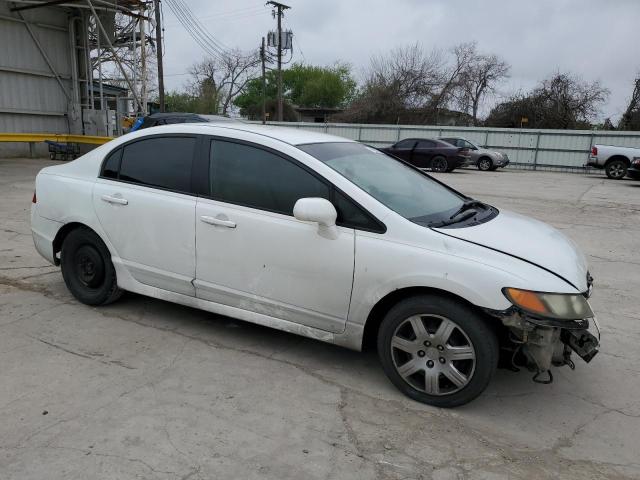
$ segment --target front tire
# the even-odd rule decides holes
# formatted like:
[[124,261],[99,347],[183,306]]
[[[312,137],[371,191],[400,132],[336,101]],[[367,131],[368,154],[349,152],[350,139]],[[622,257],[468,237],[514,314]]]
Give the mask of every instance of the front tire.
[[386,375],[399,390],[416,401],[438,407],[454,407],[468,403],[484,391],[497,368],[499,349],[496,335],[479,315],[469,307],[452,299],[435,295],[421,295],[408,298],[395,305],[385,316],[378,332],[378,354]]
[[477,166],[479,170],[484,171],[490,171],[493,165],[491,159],[487,157],[483,157],[478,160]]
[[627,167],[626,163],[622,160],[614,160],[610,162],[605,166],[605,172],[608,178],[616,180],[621,180],[626,175],[627,171]]
[[79,228],[70,232],[63,242],[61,254],[61,270],[66,285],[75,298],[85,304],[93,306],[104,305],[115,301],[121,296],[122,292],[117,285],[116,273],[107,247],[97,234],[86,228]]

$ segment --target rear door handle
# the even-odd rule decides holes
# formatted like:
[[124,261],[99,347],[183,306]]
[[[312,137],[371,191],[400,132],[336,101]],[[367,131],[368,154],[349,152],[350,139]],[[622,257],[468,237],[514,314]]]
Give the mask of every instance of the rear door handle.
[[213,217],[209,216],[201,216],[200,219],[205,223],[212,225],[223,226],[229,228],[236,228],[236,223],[232,221]]
[[128,200],[124,199],[124,198],[107,195],[102,195],[101,199],[107,203],[123,205],[128,205]]

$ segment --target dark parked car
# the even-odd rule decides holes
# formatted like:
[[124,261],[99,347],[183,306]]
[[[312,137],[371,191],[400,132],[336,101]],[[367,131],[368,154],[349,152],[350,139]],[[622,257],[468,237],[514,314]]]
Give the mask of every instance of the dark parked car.
[[457,168],[470,165],[470,152],[468,148],[459,148],[441,140],[412,138],[402,140],[391,146],[381,150],[404,160],[419,168],[431,169],[436,172],[450,172]]
[[227,117],[214,115],[207,115],[190,113],[174,112],[167,113],[154,113],[144,117],[139,126],[133,128],[132,131],[157,126],[171,124],[186,123],[220,122],[218,121],[226,122],[228,121],[233,122],[234,120]]
[[627,176],[631,178],[636,180],[640,180],[640,158],[639,158],[632,161],[629,168],[627,170]]

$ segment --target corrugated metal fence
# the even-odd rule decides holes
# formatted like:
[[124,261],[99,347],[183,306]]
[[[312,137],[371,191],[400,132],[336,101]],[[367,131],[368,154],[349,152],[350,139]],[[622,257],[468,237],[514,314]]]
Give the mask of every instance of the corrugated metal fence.
[[517,168],[549,170],[562,170],[583,171],[593,144],[601,144],[634,147],[640,148],[640,132],[621,132],[578,130],[546,130],[469,127],[425,126],[312,123],[269,122],[270,125],[277,125],[322,132],[360,141],[377,147],[386,146],[405,138],[413,138],[462,137],[479,144],[507,153],[511,161],[511,166]]

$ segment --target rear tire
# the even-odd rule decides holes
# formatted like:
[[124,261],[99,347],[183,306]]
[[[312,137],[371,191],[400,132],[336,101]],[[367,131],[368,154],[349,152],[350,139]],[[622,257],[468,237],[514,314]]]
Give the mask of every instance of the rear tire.
[[446,297],[428,294],[408,298],[398,303],[387,313],[380,326],[377,340],[378,354],[386,375],[399,390],[416,401],[438,407],[453,407],[465,404],[476,398],[485,390],[497,368],[499,349],[497,337],[481,316],[465,304]]
[[441,156],[437,156],[432,159],[431,166],[431,170],[435,172],[438,172],[443,173],[448,171],[449,167],[449,165],[445,157]]
[[605,166],[605,172],[608,178],[616,180],[621,180],[626,175],[628,166],[626,164],[623,160],[614,160],[610,162]]
[[61,253],[61,270],[66,285],[75,298],[85,304],[94,306],[107,304],[115,301],[124,293],[118,288],[115,269],[112,263],[110,254],[106,246],[96,233],[86,228],[79,228],[68,233],[63,243]]

